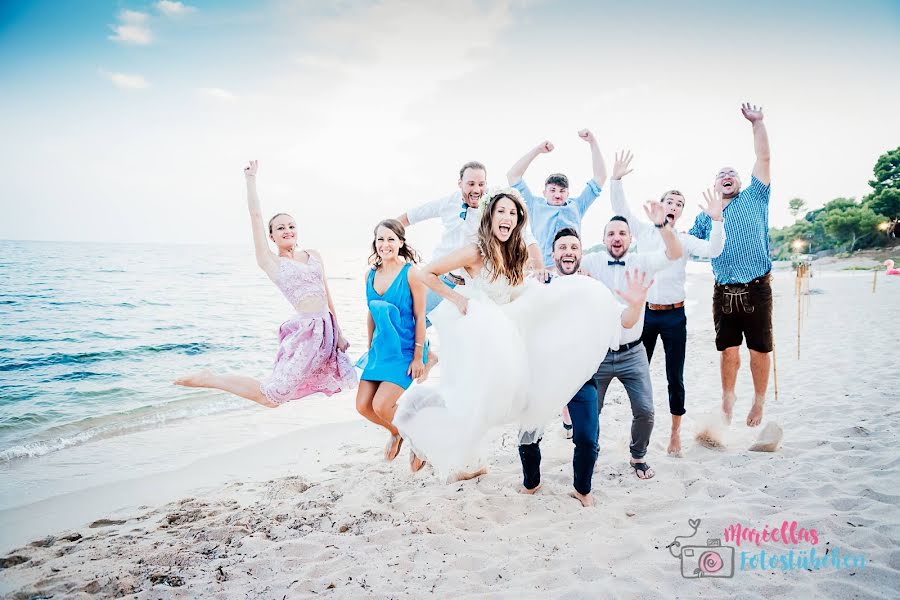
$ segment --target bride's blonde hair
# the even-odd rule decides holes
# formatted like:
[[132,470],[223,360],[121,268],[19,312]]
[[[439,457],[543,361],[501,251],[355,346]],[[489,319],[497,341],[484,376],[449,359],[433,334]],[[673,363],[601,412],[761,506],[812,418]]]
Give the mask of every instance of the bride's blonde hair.
[[[504,190],[489,198],[482,215],[478,233],[478,246],[484,259],[485,265],[490,271],[490,281],[494,282],[502,275],[506,276],[512,286],[517,286],[524,282],[524,270],[528,257],[527,251],[522,232],[527,223],[527,212],[520,196],[514,189]],[[492,229],[493,214],[498,201],[506,197],[515,204],[517,211],[517,222],[507,242],[501,242],[493,236]]]

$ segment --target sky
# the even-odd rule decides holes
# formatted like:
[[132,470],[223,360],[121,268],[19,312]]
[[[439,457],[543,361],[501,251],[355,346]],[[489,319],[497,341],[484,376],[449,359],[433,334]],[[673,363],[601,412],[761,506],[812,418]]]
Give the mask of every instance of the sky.
[[[641,3],[504,0],[262,1],[5,1],[0,6],[0,151],[5,177],[0,203],[0,239],[251,244],[241,167],[250,159],[260,160],[258,184],[264,215],[287,211],[298,220],[302,245],[325,251],[368,247],[375,222],[454,191],[460,165],[472,159],[486,163],[490,186],[506,185],[505,171],[527,150],[548,139],[557,150],[537,158],[524,177],[536,192],[549,172],[567,173],[575,194],[591,176],[589,147],[575,135],[584,126],[594,131],[611,171],[614,151],[628,147],[636,156],[624,186],[633,207],[674,187],[688,195],[684,227],[696,216],[701,195],[722,165],[735,166],[748,184],[754,156],[751,129],[738,110],[744,100],[763,106],[772,149],[771,226],[790,224],[787,201],[798,196],[815,208],[834,198],[865,196],[877,156],[900,145],[900,85],[895,58],[900,55],[900,3],[893,1],[818,2],[646,1]],[[584,219],[585,243],[598,243],[610,211],[605,190]],[[440,235],[437,223],[419,225],[408,234],[426,253]]]

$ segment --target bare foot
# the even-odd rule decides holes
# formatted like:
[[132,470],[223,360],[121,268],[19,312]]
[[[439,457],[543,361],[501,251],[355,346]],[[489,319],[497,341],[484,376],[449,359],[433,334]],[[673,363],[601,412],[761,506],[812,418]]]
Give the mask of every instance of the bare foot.
[[208,382],[213,376],[213,372],[207,369],[205,369],[174,380],[173,384],[188,387],[207,387]]
[[410,449],[410,464],[411,472],[415,473],[421,470],[425,465],[427,461],[419,457]]
[[671,433],[669,445],[667,451],[668,455],[676,457],[682,457],[682,451],[680,439],[680,431],[672,431]]
[[733,414],[733,409],[736,399],[734,392],[723,392],[722,407],[722,411],[725,417],[726,424],[731,425]]
[[526,488],[523,486],[519,491],[519,493],[523,494],[532,495],[536,493],[542,489],[542,484],[538,484],[537,486],[531,489]]
[[645,480],[654,477],[655,473],[651,467],[642,459],[631,459],[630,463],[635,472],[636,476],[640,479]]
[[583,495],[578,492],[573,490],[569,495],[574,498],[578,499],[585,508],[594,506],[594,501],[593,497],[590,493]]
[[439,363],[439,358],[437,354],[432,352],[429,348],[429,354],[428,359],[425,365],[425,370],[423,374],[417,379],[417,383],[423,383],[428,377],[433,367]]
[[471,472],[460,471],[451,476],[450,481],[455,482],[473,479],[488,473],[487,467],[483,467]]
[[384,459],[389,462],[394,460],[399,453],[404,439],[399,435],[392,435],[389,439],[384,451]]
[[749,427],[755,427],[760,425],[763,416],[764,398],[755,400],[747,417],[747,421],[746,422]]

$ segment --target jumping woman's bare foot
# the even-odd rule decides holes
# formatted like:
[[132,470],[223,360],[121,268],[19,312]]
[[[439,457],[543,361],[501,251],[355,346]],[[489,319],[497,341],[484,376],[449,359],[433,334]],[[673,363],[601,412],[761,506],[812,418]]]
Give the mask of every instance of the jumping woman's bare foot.
[[542,484],[538,484],[538,485],[531,489],[529,489],[523,486],[519,491],[519,493],[523,494],[532,495],[536,493],[542,489]]
[[188,387],[207,387],[210,380],[214,375],[212,371],[207,369],[205,369],[174,380],[174,384],[176,385]]
[[578,492],[574,490],[570,494],[571,497],[575,498],[580,501],[583,507],[590,507],[594,506],[594,501],[593,497],[591,493],[585,494],[583,495]]
[[421,470],[425,466],[426,462],[424,459],[420,458],[416,455],[414,451],[410,450],[410,464],[411,472],[415,473]]
[[400,435],[392,435],[389,439],[384,452],[384,459],[389,462],[394,460],[399,453],[402,445],[403,439]]
[[450,479],[451,482],[455,482],[473,479],[488,473],[487,467],[482,467],[474,471],[469,472],[461,471],[454,474]]
[[439,358],[437,354],[433,352],[429,348],[429,354],[428,359],[425,365],[425,370],[421,377],[417,379],[417,383],[423,383],[428,377],[432,368],[438,364]]

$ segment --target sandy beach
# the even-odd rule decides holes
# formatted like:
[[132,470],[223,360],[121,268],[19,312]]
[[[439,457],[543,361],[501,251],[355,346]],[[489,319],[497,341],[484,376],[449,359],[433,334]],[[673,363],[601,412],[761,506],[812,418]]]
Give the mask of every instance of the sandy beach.
[[[638,480],[628,466],[627,446],[631,415],[623,387],[612,384],[601,419],[600,455],[593,480],[597,506],[586,510],[570,496],[572,446],[558,424],[551,425],[543,443],[543,490],[532,497],[517,493],[521,478],[514,427],[498,431],[490,443],[489,475],[463,483],[441,484],[428,469],[411,476],[405,451],[390,465],[380,458],[386,435],[354,414],[352,394],[329,399],[342,422],[294,431],[236,451],[206,457],[177,471],[88,489],[5,512],[0,592],[7,598],[422,598],[672,598],[713,597],[746,598],[885,598],[895,596],[900,573],[900,457],[898,453],[900,362],[895,326],[900,322],[900,277],[879,277],[873,294],[871,271],[845,271],[839,261],[813,267],[809,296],[804,300],[799,359],[793,272],[780,269],[774,279],[778,399],[771,383],[763,425],[774,421],[784,429],[783,445],[773,454],[747,451],[759,431],[743,425],[752,392],[745,348],[734,420],[723,449],[713,451],[694,442],[694,433],[719,408],[719,375],[710,310],[711,275],[690,275],[684,457],[666,457],[669,423],[661,349],[652,364],[657,420],[648,458],[658,475],[648,482]],[[701,520],[691,543],[703,547],[713,538],[734,549],[733,577],[708,582],[682,576],[682,561],[666,548],[678,536],[690,536],[690,520]],[[733,523],[758,530],[780,528],[785,521],[818,533],[816,543],[728,541],[723,532]],[[862,557],[865,563],[809,569],[752,564],[757,555],[808,554],[814,549],[817,556]]]

